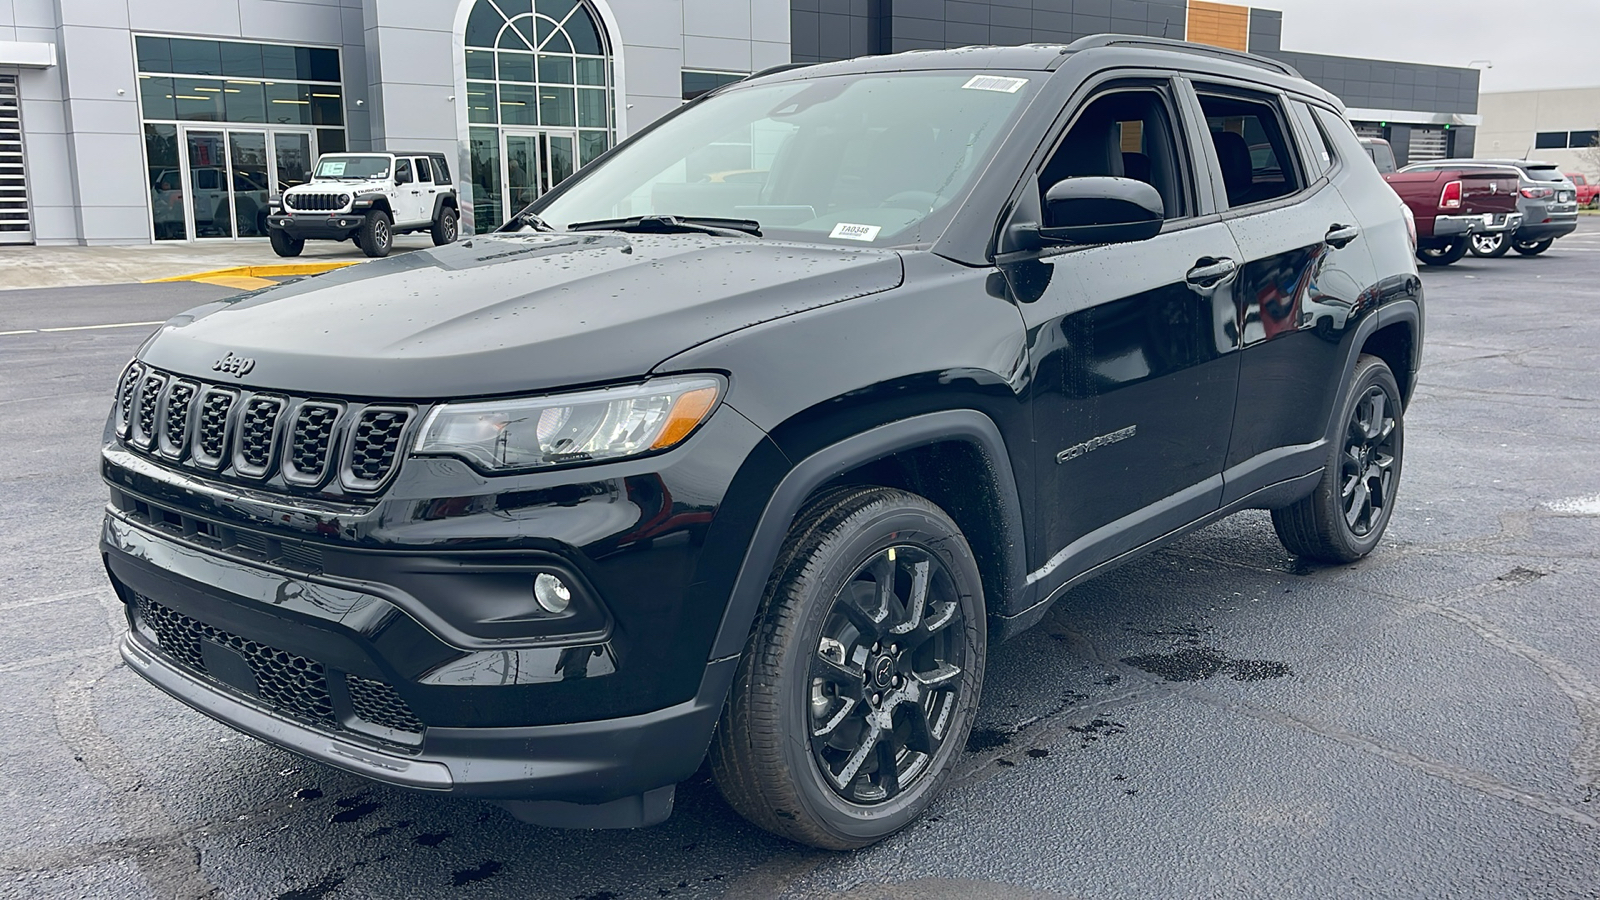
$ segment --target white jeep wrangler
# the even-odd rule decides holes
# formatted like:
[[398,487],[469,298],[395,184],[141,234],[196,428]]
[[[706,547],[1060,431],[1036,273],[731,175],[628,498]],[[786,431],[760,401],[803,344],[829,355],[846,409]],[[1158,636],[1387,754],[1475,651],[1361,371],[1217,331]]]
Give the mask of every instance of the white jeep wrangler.
[[307,239],[354,240],[368,257],[385,257],[390,251],[394,235],[429,230],[436,246],[451,243],[459,236],[459,205],[448,165],[443,153],[398,152],[332,153],[320,157],[311,182],[286,189],[267,216],[267,229],[273,250],[282,257],[299,256]]

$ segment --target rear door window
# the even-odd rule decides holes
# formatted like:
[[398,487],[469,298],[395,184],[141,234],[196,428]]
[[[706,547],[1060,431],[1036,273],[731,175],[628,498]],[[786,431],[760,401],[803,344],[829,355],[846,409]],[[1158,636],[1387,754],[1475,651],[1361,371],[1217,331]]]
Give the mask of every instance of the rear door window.
[[432,183],[431,170],[427,160],[424,158],[416,160],[416,173],[418,181],[424,183]]
[[1296,193],[1304,186],[1295,162],[1296,153],[1277,98],[1245,92],[1211,93],[1197,85],[1199,99],[1226,189],[1230,207],[1235,208],[1269,201]]
[[440,158],[435,157],[431,158],[434,178],[435,182],[441,185],[448,185],[451,181],[448,168],[445,162]]

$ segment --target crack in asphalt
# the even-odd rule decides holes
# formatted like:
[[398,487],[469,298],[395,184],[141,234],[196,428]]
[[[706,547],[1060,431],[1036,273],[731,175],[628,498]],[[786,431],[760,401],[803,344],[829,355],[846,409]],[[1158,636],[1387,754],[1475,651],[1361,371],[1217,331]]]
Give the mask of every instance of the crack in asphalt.
[[86,675],[81,667],[53,693],[55,731],[90,778],[104,785],[124,834],[132,835],[148,831],[172,836],[168,841],[131,850],[129,854],[151,892],[166,900],[209,900],[220,896],[220,889],[209,881],[201,871],[199,850],[184,836],[153,792],[145,790],[136,770],[111,737],[100,728],[93,704],[93,695],[99,684],[116,670],[114,666]]

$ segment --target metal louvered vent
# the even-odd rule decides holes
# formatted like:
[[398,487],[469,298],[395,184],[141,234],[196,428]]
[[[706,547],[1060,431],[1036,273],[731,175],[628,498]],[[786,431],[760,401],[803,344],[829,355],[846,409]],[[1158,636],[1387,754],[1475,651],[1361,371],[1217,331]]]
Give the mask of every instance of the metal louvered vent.
[[165,376],[155,373],[144,375],[137,395],[132,440],[140,447],[148,449],[152,446],[156,436],[156,411],[161,392],[166,382]]
[[342,193],[337,194],[329,193],[293,193],[285,195],[285,204],[295,211],[336,211],[344,208],[350,202],[350,195]]
[[350,487],[362,490],[374,490],[393,471],[403,431],[409,418],[409,410],[367,408],[361,415],[350,437],[349,476]]
[[136,388],[144,371],[143,367],[136,363],[131,363],[125,371],[119,384],[116,398],[117,428],[119,435],[126,436],[130,425],[133,402]]
[[238,424],[239,437],[235,468],[240,474],[250,477],[261,477],[267,472],[272,461],[275,438],[278,433],[278,421],[286,402],[282,399],[268,396],[255,396],[246,402]]
[[294,484],[318,484],[327,473],[334,428],[342,410],[337,404],[309,400],[300,406],[291,428],[288,455],[284,464],[285,477]]
[[179,381],[173,383],[168,392],[163,413],[159,449],[164,455],[175,458],[181,457],[187,447],[188,429],[191,408],[198,386],[192,382]]
[[213,469],[221,465],[227,445],[228,418],[238,395],[230,391],[212,389],[205,393],[200,403],[195,442],[195,460]]

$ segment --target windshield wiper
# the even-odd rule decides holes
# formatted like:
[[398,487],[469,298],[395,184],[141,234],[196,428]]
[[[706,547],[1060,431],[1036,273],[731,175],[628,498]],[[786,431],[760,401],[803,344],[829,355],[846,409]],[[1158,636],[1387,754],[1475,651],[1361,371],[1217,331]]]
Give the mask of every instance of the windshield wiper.
[[597,220],[570,224],[567,231],[611,230],[628,232],[664,234],[677,233],[700,233],[723,237],[730,237],[748,235],[758,237],[762,236],[760,223],[754,220],[710,217],[659,215],[650,215],[625,218]]
[[536,214],[524,211],[513,217],[495,231],[500,232],[514,232],[523,227],[531,227],[537,232],[553,232],[555,229]]

